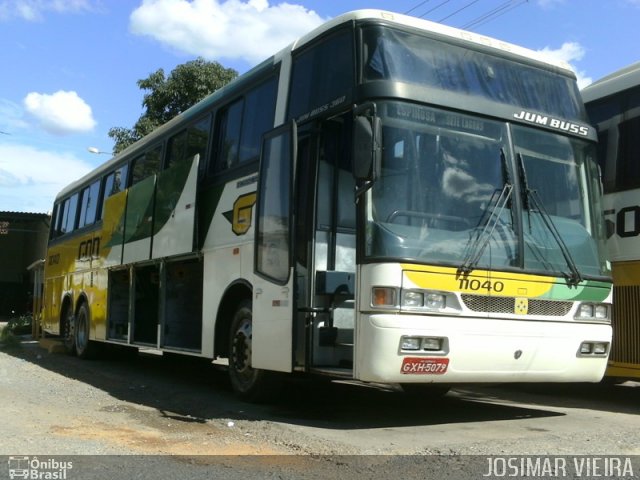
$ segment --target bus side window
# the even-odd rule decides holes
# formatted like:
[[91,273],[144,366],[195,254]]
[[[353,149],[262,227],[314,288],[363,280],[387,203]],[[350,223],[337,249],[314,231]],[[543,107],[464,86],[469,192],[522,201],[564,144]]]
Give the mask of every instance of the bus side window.
[[92,225],[96,219],[99,192],[100,190],[100,180],[99,180],[82,190],[80,215],[78,223],[78,229],[88,225]]
[[187,131],[185,130],[173,136],[169,139],[168,146],[167,162],[165,168],[169,168],[173,164],[183,161],[186,157]]
[[104,182],[104,187],[102,203],[102,207],[100,211],[100,218],[104,218],[104,205],[107,198],[123,190],[126,185],[128,168],[128,164],[125,164],[120,167],[106,176]]
[[220,111],[217,122],[218,128],[215,151],[216,155],[214,164],[209,169],[209,175],[258,160],[260,150],[262,135],[273,127],[277,94],[278,76],[273,76],[249,91],[242,97]]
[[240,99],[229,106],[219,113],[218,126],[218,132],[216,151],[215,171],[221,171],[226,170],[234,166],[238,163],[238,154],[239,148],[243,106],[244,100]]
[[75,192],[71,197],[66,199],[63,206],[63,214],[62,221],[60,227],[60,234],[70,233],[74,230],[76,223],[76,216],[77,211],[78,199],[79,194]]
[[199,167],[201,174],[206,164],[207,152],[211,127],[211,117],[209,114],[208,116],[200,120],[188,128],[187,134],[186,159],[189,160],[197,154],[200,160]]
[[161,157],[162,147],[158,145],[149,150],[142,156],[135,159],[133,163],[132,178],[131,185],[134,185],[140,181],[160,171],[162,156]]
[[263,133],[273,128],[277,91],[277,77],[274,76],[266,82],[260,85],[251,91],[246,95],[244,108],[241,137],[240,143],[239,160],[240,164],[247,163],[258,159],[260,152],[261,140]]
[[50,240],[56,238],[59,234],[59,225],[61,217],[60,212],[61,203],[55,203],[54,207],[51,220],[50,233]]

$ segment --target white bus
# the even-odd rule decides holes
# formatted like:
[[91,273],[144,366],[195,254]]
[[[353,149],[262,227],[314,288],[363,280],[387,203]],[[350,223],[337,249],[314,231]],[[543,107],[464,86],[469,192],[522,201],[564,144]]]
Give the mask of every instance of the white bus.
[[605,371],[610,344],[611,279],[607,264],[594,130],[587,122],[574,75],[564,64],[550,63],[535,52],[486,37],[394,13],[370,10],[347,13],[327,22],[61,191],[55,200],[45,276],[44,330],[63,336],[70,351],[87,358],[104,342],[228,361],[232,387],[245,399],[267,398],[283,373],[313,373],[363,381],[403,385],[408,391],[444,391],[451,384],[473,382],[599,381]]
[[621,379],[640,379],[640,63],[635,63],[608,76],[586,87],[582,93],[590,119],[597,128],[599,140],[599,160],[603,174],[604,196],[604,208],[609,254],[611,258],[614,284],[613,331],[613,343],[606,376]]

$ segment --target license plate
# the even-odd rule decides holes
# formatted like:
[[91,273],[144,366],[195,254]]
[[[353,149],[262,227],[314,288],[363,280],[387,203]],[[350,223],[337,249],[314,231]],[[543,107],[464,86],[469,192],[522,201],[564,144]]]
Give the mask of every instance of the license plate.
[[413,357],[405,357],[402,364],[401,371],[402,374],[417,374],[440,375],[446,373],[449,362],[449,358],[435,357],[437,358]]

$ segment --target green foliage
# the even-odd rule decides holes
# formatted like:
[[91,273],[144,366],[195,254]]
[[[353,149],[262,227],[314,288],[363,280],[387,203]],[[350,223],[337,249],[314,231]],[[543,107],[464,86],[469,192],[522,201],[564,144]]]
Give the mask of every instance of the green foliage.
[[233,69],[226,68],[217,62],[209,62],[200,57],[195,60],[176,66],[166,78],[163,69],[159,69],[144,79],[138,80],[137,84],[140,89],[146,91],[143,98],[142,105],[145,111],[131,129],[122,127],[114,127],[109,130],[108,135],[115,141],[113,153],[116,154],[184,111],[211,93],[225,85],[237,77],[238,72]]

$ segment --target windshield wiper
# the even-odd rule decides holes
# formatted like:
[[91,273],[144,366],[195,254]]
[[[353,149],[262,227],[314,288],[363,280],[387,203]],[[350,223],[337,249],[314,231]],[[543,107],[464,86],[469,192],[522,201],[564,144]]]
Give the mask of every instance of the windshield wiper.
[[[476,267],[489,243],[498,224],[503,211],[508,204],[513,190],[513,187],[507,166],[504,149],[500,148],[500,154],[504,183],[502,190],[498,194],[494,205],[494,199],[499,191],[495,191],[476,229],[479,233],[472,239],[470,239],[467,250],[462,265],[458,267],[457,273],[466,275],[472,272]],[[482,231],[477,230],[483,225]]]
[[555,225],[551,217],[546,210],[543,203],[536,190],[530,188],[528,182],[527,176],[522,155],[518,152],[517,157],[523,191],[523,208],[531,212],[535,209],[540,215],[544,223],[556,242],[571,272],[566,276],[567,282],[570,286],[577,286],[583,279],[575,261]]

